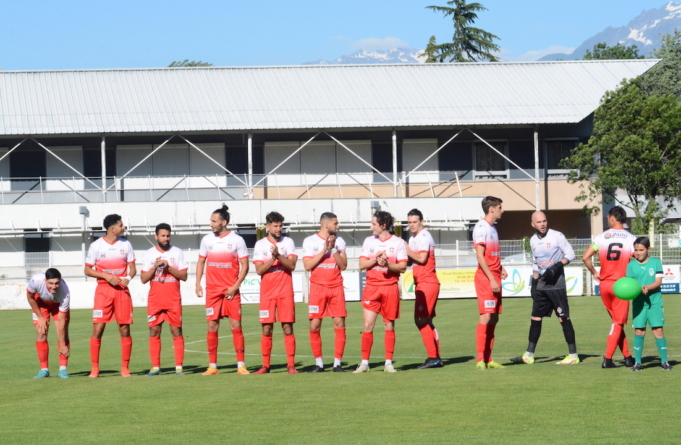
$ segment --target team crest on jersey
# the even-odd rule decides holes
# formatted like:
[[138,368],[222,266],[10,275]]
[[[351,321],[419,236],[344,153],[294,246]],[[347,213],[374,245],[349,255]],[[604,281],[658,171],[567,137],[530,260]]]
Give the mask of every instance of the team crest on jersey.
[[105,252],[101,252],[99,256],[99,258],[103,258],[101,259],[105,258],[106,254]]
[[168,260],[170,264],[174,264],[175,263],[175,259],[171,257],[172,258],[168,258],[170,259]]
[[390,247],[389,250],[390,254],[391,254],[395,253],[395,249],[394,247]]
[[103,315],[103,311],[101,310],[93,310],[93,318],[101,318]]
[[227,249],[229,250],[233,250],[233,244],[229,243],[231,244],[227,244]]
[[551,243],[547,243],[546,246],[546,248],[551,248]]
[[269,318],[269,310],[260,310],[259,313],[259,317],[262,318]]
[[649,275],[652,276],[655,274],[655,271],[652,269],[649,270]]
[[213,250],[213,245],[209,245],[211,246],[208,246],[208,250],[211,251]]
[[122,249],[119,251],[122,256],[125,256],[125,250]]
[[310,305],[309,308],[309,313],[312,314],[318,314],[319,312],[319,306],[315,305]]

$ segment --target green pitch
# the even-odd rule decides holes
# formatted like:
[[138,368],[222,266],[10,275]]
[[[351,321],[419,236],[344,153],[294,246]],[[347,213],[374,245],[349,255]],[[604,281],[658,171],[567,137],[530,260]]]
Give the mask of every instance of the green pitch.
[[[383,343],[382,325],[376,332],[370,374],[335,373],[286,375],[281,329],[275,331],[272,374],[243,376],[235,374],[235,359],[228,325],[222,324],[218,376],[200,376],[207,364],[203,307],[185,307],[186,376],[175,377],[170,335],[166,326],[163,333],[162,376],[149,378],[148,337],[142,309],[136,309],[137,324],[133,325],[132,379],[119,377],[120,344],[116,327],[109,324],[102,343],[101,378],[88,380],[89,358],[90,310],[72,311],[70,380],[58,380],[54,331],[50,333],[51,378],[40,380],[31,379],[38,371],[34,332],[29,311],[0,311],[0,442],[5,443],[205,443],[268,444],[335,443],[339,444],[432,443],[675,443],[678,439],[676,421],[681,414],[680,393],[681,364],[672,372],[661,371],[651,332],[646,338],[644,372],[634,373],[623,367],[611,370],[599,369],[610,322],[598,297],[571,298],[571,307],[582,364],[562,367],[553,363],[568,352],[556,319],[545,319],[535,365],[512,365],[500,370],[475,371],[475,331],[477,308],[475,301],[440,301],[436,321],[447,366],[441,369],[421,370],[413,369],[425,359],[423,345],[411,318],[413,302],[403,302],[403,319],[397,322],[396,374],[382,373]],[[506,299],[496,337],[494,358],[503,364],[524,351],[529,327],[530,299]],[[675,365],[681,355],[681,302],[678,296],[665,296],[670,361]],[[244,331],[246,335],[247,365],[252,372],[261,365],[256,306],[244,306]],[[362,321],[359,303],[349,304],[346,358],[349,372],[359,361],[359,346]],[[305,317],[296,325],[299,371],[312,367]],[[332,362],[333,332],[329,319],[322,328],[327,372]],[[306,314],[306,307],[298,304],[298,315]],[[633,329],[626,330],[633,348]]]

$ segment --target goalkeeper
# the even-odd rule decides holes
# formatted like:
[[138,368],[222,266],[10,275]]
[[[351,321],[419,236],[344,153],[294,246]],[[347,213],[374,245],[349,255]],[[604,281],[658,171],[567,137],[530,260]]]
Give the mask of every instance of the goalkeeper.
[[562,233],[548,228],[547,219],[544,212],[533,212],[531,224],[535,232],[530,241],[533,260],[533,276],[531,288],[531,293],[533,304],[527,351],[520,357],[514,358],[513,362],[518,363],[533,364],[535,349],[540,337],[543,317],[549,317],[555,311],[563,330],[565,339],[568,344],[569,354],[556,364],[563,365],[569,365],[578,364],[580,360],[577,354],[574,329],[570,319],[564,270],[564,266],[574,259],[575,255],[572,247]]

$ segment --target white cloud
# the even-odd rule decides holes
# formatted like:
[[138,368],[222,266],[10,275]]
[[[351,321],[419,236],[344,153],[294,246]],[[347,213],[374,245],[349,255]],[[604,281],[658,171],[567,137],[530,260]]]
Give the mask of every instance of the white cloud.
[[373,51],[378,50],[389,50],[395,48],[410,48],[409,44],[396,37],[387,37],[382,39],[376,38],[370,38],[358,40],[352,43],[352,48],[354,51],[361,50]]
[[[539,50],[533,51],[529,51],[519,56],[515,57],[510,56],[510,51],[503,55],[503,61],[535,61],[547,55],[556,53],[560,53],[571,54],[576,48],[570,47],[556,46],[554,45],[547,48]],[[503,49],[501,52],[504,53]]]

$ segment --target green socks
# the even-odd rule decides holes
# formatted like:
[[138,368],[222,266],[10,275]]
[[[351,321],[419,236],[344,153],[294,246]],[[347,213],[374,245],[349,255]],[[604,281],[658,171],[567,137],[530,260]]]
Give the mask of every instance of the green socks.
[[666,337],[662,337],[664,338],[657,339],[656,337],[655,342],[660,355],[661,363],[664,363],[668,361],[667,350],[667,346]]
[[640,364],[641,362],[642,354],[644,343],[645,336],[634,335],[634,350],[635,362]]

